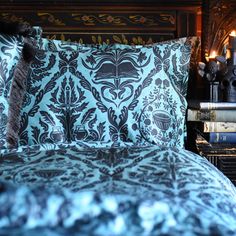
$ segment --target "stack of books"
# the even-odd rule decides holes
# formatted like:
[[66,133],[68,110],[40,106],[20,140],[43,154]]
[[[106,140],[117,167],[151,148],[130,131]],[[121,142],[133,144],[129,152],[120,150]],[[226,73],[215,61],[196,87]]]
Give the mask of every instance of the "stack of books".
[[196,148],[198,153],[202,156],[206,157],[206,159],[214,165],[228,177],[235,185],[236,187],[236,145],[229,144],[225,143],[221,144],[222,143],[214,143],[212,144],[206,141],[201,135],[197,134],[196,143]]
[[188,137],[188,139],[194,138],[194,143],[196,151],[201,155],[204,156],[227,176],[231,179],[231,180],[236,186],[236,103],[220,102],[217,103],[209,102],[189,101],[188,106],[187,117],[187,121],[190,136],[194,134],[194,137]]
[[207,102],[193,101],[189,101],[188,105],[187,122],[195,122],[194,126],[197,132],[203,136],[209,143],[223,143],[236,144],[236,103],[222,102]]

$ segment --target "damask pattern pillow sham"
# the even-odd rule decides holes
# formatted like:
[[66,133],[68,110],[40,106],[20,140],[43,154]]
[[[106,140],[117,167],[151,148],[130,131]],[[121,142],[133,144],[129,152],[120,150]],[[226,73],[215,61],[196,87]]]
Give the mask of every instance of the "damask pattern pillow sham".
[[0,149],[7,148],[6,137],[6,129],[8,117],[8,112],[9,106],[8,101],[9,93],[11,88],[14,70],[20,57],[24,42],[23,41],[23,37],[18,35],[18,36],[11,35],[5,34],[0,34],[0,115]]
[[[9,102],[9,98],[12,87],[14,77],[18,77],[18,82],[16,81],[14,90],[19,90],[17,91],[13,91],[14,94],[20,94],[21,79],[24,73],[26,73],[27,68],[26,64],[30,61],[32,57],[31,52],[29,52],[27,45],[24,51],[24,46],[27,40],[29,46],[33,42],[34,38],[39,37],[40,39],[41,35],[38,33],[41,32],[41,27],[36,27],[32,28],[27,24],[16,22],[10,22],[0,21],[0,149],[4,149],[10,147],[7,138],[7,127],[9,123],[9,119],[13,121],[14,116],[20,116],[17,114],[13,114],[13,118],[9,113],[10,106]],[[20,58],[22,58],[21,62],[27,61],[23,68],[19,64]],[[14,127],[18,122],[12,122],[12,127]],[[16,105],[19,100],[17,100],[12,102]],[[19,117],[16,117],[16,120],[19,120]],[[16,108],[20,110],[20,107]],[[16,72],[16,67],[18,69]]]
[[[143,45],[139,45],[117,44],[105,44],[107,43],[99,44],[83,44],[67,41],[51,39],[44,38],[42,37],[38,37],[38,48],[42,49],[43,50],[53,51],[70,50],[81,50],[82,47],[91,47],[104,50],[115,49],[130,49],[134,48],[143,47]],[[189,74],[193,74],[194,73],[198,63],[200,54],[201,44],[200,38],[195,36],[192,36],[187,39],[191,45],[191,50],[189,70]],[[181,43],[181,39],[183,44],[186,39],[187,38],[181,38],[177,40]],[[187,86],[185,86],[185,90],[183,95],[186,96],[187,94]],[[167,43],[170,41],[165,41],[162,43]],[[153,46],[156,44],[151,44],[153,45],[149,45],[149,46]]]
[[126,47],[121,46],[98,48],[85,46],[79,47],[75,50],[39,50],[29,72],[27,91],[21,116],[20,145],[43,143],[66,142],[81,140],[88,142],[97,141],[108,142],[112,141],[113,145],[118,146],[125,142],[129,142],[138,145],[155,144],[169,146],[183,146],[186,102],[185,97],[187,87],[189,62],[191,49],[189,37],[151,45]]
[[8,114],[9,104],[8,99],[12,83],[14,71],[18,62],[20,58],[22,49],[24,44],[24,37],[30,33],[31,29],[28,25],[17,23],[9,23],[0,21],[0,149],[7,148],[6,135],[7,124],[8,118]]

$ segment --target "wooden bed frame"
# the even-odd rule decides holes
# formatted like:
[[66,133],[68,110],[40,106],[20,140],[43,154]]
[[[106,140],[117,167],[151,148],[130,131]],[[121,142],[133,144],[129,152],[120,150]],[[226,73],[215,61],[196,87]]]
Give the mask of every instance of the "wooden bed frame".
[[[201,24],[200,20],[201,12],[201,4],[196,4],[200,1],[188,1],[184,4],[171,3],[172,1],[167,0],[165,4],[158,1],[155,3],[141,3],[141,1],[127,1],[126,4],[119,1],[107,3],[104,1],[96,1],[100,3],[94,3],[91,1],[54,1],[55,3],[47,4],[51,1],[39,1],[43,4],[36,4],[36,1],[30,1],[26,4],[22,1],[16,0],[8,4],[1,10],[0,17],[9,20],[15,20],[23,22],[27,22],[33,25],[40,25],[43,29],[44,35],[52,38],[63,39],[87,43],[103,43],[101,42],[112,43],[116,42],[118,43],[141,44],[150,43],[168,39],[180,37],[188,35],[201,35]],[[119,5],[117,2],[121,2]]]

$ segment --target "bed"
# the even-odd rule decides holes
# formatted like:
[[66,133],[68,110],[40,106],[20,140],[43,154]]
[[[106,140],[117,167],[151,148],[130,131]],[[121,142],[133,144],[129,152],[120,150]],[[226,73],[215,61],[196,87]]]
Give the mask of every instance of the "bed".
[[[236,189],[229,179],[203,157],[185,149],[186,131],[185,117],[187,104],[186,100],[191,61],[195,56],[198,40],[190,34],[176,38],[164,39],[159,42],[150,42],[136,45],[122,42],[74,42],[45,37],[44,27],[30,27],[20,23],[1,26],[0,43],[1,50],[0,85],[0,206],[0,235],[165,235],[236,235]],[[91,24],[95,18],[82,19]]]

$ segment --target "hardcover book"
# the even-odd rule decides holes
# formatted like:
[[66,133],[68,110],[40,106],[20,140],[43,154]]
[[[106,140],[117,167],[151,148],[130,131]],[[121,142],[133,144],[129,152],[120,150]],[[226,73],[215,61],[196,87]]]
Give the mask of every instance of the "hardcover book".
[[209,110],[191,109],[189,108],[187,111],[187,121],[206,121],[225,122],[236,122],[236,109],[234,110]]
[[203,121],[204,122],[199,122],[198,126],[201,131],[204,132],[208,133],[209,132],[236,132],[236,123],[232,122],[225,122]]
[[209,143],[236,143],[236,132],[213,132],[209,133],[205,133],[204,135]]
[[216,132],[204,133],[196,129],[196,132],[202,136],[208,143],[213,143],[230,144],[235,144],[236,142],[236,132]]
[[234,102],[213,102],[205,101],[193,100],[189,100],[188,103],[188,107],[190,108],[204,110],[226,110],[232,110],[236,109],[236,103]]
[[234,156],[236,160],[236,145],[231,143],[210,143],[205,139],[207,138],[203,137],[202,133],[198,132],[197,133],[196,144],[199,154],[205,156],[220,156],[218,157],[227,156]]

